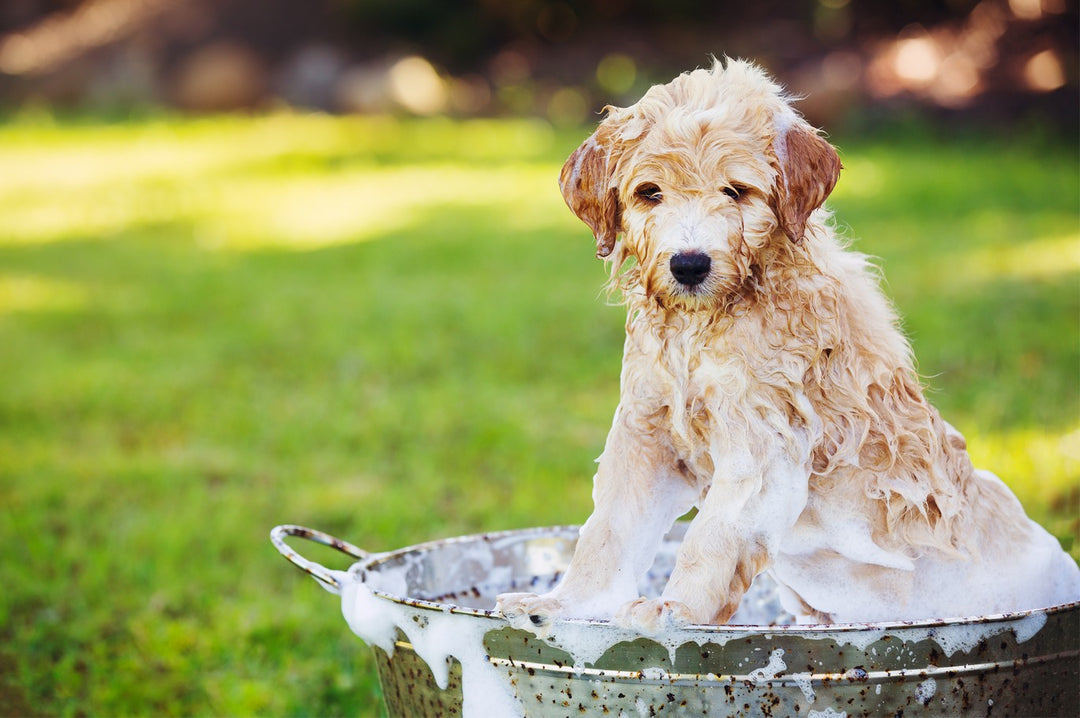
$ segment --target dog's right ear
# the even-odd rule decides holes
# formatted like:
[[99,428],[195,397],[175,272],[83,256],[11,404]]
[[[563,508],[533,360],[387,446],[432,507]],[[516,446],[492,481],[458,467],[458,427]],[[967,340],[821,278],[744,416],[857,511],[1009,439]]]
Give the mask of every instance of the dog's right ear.
[[592,231],[595,237],[598,257],[608,257],[615,247],[617,235],[621,230],[621,208],[617,189],[612,182],[614,163],[612,155],[612,130],[606,121],[599,129],[571,154],[561,170],[559,183],[563,197],[569,207]]

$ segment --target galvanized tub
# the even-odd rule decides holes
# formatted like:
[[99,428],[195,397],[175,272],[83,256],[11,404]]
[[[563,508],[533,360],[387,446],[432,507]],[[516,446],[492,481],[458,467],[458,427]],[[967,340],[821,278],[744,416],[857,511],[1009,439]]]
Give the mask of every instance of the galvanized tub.
[[[604,621],[558,621],[546,641],[511,627],[493,608],[497,593],[522,590],[542,592],[555,585],[574,551],[577,527],[547,527],[446,539],[375,555],[315,530],[279,525],[270,536],[280,552],[342,598],[342,610],[351,628],[373,645],[387,709],[391,717],[520,715],[532,717],[597,716],[807,716],[817,718],[870,716],[1080,716],[1080,602],[1008,614],[930,621],[823,625],[790,625],[775,598],[775,584],[763,573],[733,620],[756,625],[691,626],[651,640]],[[359,560],[347,571],[332,571],[299,555],[284,542],[291,535],[329,545]],[[641,590],[645,596],[659,595],[669,574],[686,525],[680,523],[671,531]]]

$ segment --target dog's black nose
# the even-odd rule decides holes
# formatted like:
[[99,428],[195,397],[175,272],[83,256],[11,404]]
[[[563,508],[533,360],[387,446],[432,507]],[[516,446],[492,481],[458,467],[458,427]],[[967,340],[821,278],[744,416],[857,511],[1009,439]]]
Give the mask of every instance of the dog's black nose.
[[670,271],[677,281],[686,286],[694,286],[701,283],[707,276],[711,267],[711,260],[707,255],[697,252],[687,252],[674,255],[670,261]]

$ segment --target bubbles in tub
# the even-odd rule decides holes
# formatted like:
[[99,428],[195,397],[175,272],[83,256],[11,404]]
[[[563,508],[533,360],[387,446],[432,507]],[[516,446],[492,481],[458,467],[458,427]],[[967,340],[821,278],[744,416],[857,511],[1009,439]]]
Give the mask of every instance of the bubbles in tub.
[[642,677],[647,680],[653,680],[658,681],[667,680],[669,676],[668,672],[662,668],[658,667],[646,667],[641,672]]
[[1010,622],[956,623],[928,628],[896,629],[892,633],[906,642],[915,642],[931,638],[949,658],[958,651],[971,652],[983,641],[1011,630],[1016,637],[1017,643],[1022,643],[1034,637],[1046,623],[1047,617],[1045,613],[1034,613]]
[[590,664],[594,664],[616,643],[622,641],[631,641],[637,638],[637,634],[629,630],[612,627],[610,632],[597,631],[589,622],[577,621],[554,621],[550,626],[550,631],[544,639],[547,643],[564,651],[571,656],[574,671],[580,673]]
[[831,707],[827,707],[823,710],[811,710],[807,713],[808,718],[847,718],[847,714],[846,711],[837,711]]
[[808,702],[813,703],[816,698],[816,693],[813,688],[812,674],[808,672],[802,672],[789,675],[801,691]]
[[439,688],[444,690],[448,686],[450,659],[456,659],[462,666],[462,714],[464,718],[485,718],[489,716],[524,717],[523,708],[509,684],[497,671],[486,655],[482,637],[493,628],[491,622],[446,612],[434,612],[379,598],[362,582],[347,579],[342,582],[342,610],[349,627],[364,641],[383,650],[389,655],[393,655],[398,631],[404,633],[418,656],[427,664]]
[[936,691],[936,681],[932,678],[928,678],[916,686],[915,693],[916,700],[924,705],[928,705]]
[[875,643],[887,634],[885,629],[876,629],[872,630],[865,628],[861,628],[854,630],[842,630],[823,632],[818,635],[823,639],[832,639],[839,645],[849,645],[860,651],[865,651],[870,645]]
[[1041,612],[1039,613],[1033,613],[1013,623],[1012,628],[1016,637],[1017,643],[1023,643],[1030,639],[1040,631],[1047,621],[1047,615]]
[[[431,561],[419,551],[397,556],[387,553],[388,561],[355,574],[341,574],[343,611],[351,629],[370,644],[391,653],[402,632],[420,658],[427,663],[438,686],[448,685],[451,658],[462,665],[463,718],[522,717],[532,695],[518,698],[506,672],[505,660],[486,657],[484,639],[488,632],[507,628],[499,615],[491,613],[497,594],[512,590],[543,592],[557,584],[572,548],[572,539],[560,535],[547,547],[517,547],[520,537],[508,537],[504,548],[485,540],[481,545],[454,547],[445,560]],[[984,622],[880,627],[872,625],[817,626],[800,635],[804,638],[825,640],[906,662],[920,658],[920,642],[933,641],[948,655],[977,647],[982,640],[1011,631],[1019,644],[1034,637],[1047,623],[1045,612]],[[728,629],[705,632],[693,627],[671,630],[649,639],[667,649],[670,664],[633,666],[644,683],[668,682],[687,669],[688,645],[697,644],[705,654],[734,640],[770,640],[787,629],[762,630],[762,626],[790,623],[779,602],[775,583],[767,573],[755,581]],[[759,641],[753,653],[736,649],[732,660],[743,659],[732,672],[742,674],[761,691],[781,684],[796,695],[806,711],[815,702],[819,709],[808,713],[815,718],[846,718],[846,712],[822,704],[834,703],[828,689],[814,682],[814,673],[785,673],[794,655]],[[595,621],[556,620],[547,642],[569,654],[577,678],[585,677],[615,645],[641,639],[637,632],[608,624],[599,629]],[[648,598],[662,595],[679,543],[669,540],[640,588]],[[932,705],[938,687],[933,679],[907,686],[912,704]],[[432,602],[422,607],[385,599],[382,593]],[[647,703],[635,704],[632,692],[622,710],[631,718]],[[893,641],[869,648],[887,634]],[[793,668],[806,671],[808,664],[798,660]],[[881,683],[868,693],[882,695]],[[463,613],[457,607],[474,609]]]
[[[450,611],[451,606],[490,610],[498,594],[514,588],[542,591],[557,584],[566,557],[565,539],[553,539],[545,550],[543,541],[535,541],[521,561],[533,575],[515,575],[514,568],[498,558],[501,549],[497,542],[460,546],[455,561],[435,566],[424,560],[423,551],[397,556],[360,577],[342,575],[342,609],[349,626],[360,638],[392,655],[400,630],[431,671],[437,686],[446,688],[452,658],[462,665],[463,718],[480,718],[496,715],[511,718],[523,715],[523,708],[512,687],[485,655],[484,634],[496,626],[491,621]],[[569,653],[578,674],[597,662],[615,643],[638,639],[636,632],[608,627],[607,631],[597,631],[590,621],[556,621],[547,642]],[[773,584],[766,579],[753,585],[735,618],[745,625],[775,623],[782,613]],[[669,577],[679,543],[668,540],[641,588],[644,595],[659,596]],[[655,640],[667,648],[673,664],[677,648],[701,638],[689,630],[676,630]],[[768,664],[751,674],[765,681],[785,669],[780,648],[771,654]],[[415,607],[380,597],[375,592],[397,597],[427,600],[442,606]],[[648,666],[640,673],[645,680],[668,680],[666,669]],[[471,584],[440,595],[426,588],[457,586]],[[711,637],[710,642],[722,644],[741,633]]]
[[403,597],[409,595],[408,582],[408,575],[410,570],[416,571],[416,557],[409,557],[401,566],[386,570],[371,573],[365,580],[371,589],[380,591],[390,595]]
[[748,674],[748,679],[756,683],[772,679],[788,668],[782,658],[785,652],[784,649],[778,648],[771,652],[767,665],[761,668],[756,669]]
[[389,603],[377,598],[365,584],[344,575],[339,580],[342,586],[342,611],[347,624],[354,633],[370,645],[379,647],[389,654],[393,653],[396,636],[396,616]]

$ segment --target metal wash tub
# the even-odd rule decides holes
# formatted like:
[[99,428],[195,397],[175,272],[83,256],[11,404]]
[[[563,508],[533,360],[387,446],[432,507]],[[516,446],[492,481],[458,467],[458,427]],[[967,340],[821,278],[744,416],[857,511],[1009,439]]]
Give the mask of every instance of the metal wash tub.
[[[781,625],[692,626],[653,640],[602,621],[559,621],[545,640],[511,627],[493,608],[497,593],[525,590],[543,592],[555,584],[574,550],[577,527],[539,528],[446,539],[375,555],[319,532],[295,526],[279,526],[270,534],[278,550],[342,599],[342,609],[351,628],[373,645],[388,713],[395,717],[516,714],[527,716],[807,716],[814,718],[869,716],[1080,716],[1080,602],[1008,614],[944,620],[815,626]],[[783,619],[769,578],[760,576],[733,621],[760,624]],[[347,572],[332,571],[303,558],[284,543],[285,536],[296,536],[332,546],[358,560]],[[669,535],[642,589],[644,595],[658,595],[668,577],[685,525],[678,524]],[[492,709],[488,698],[501,691],[510,697],[507,709]]]

